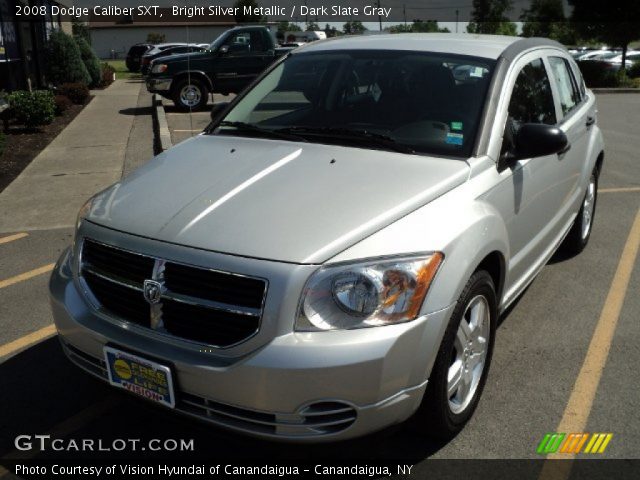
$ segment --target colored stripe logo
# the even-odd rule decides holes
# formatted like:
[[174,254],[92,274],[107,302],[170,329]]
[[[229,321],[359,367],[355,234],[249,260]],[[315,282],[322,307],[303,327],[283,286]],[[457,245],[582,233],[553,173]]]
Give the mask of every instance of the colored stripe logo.
[[606,449],[613,436],[613,433],[596,433],[592,434],[586,433],[572,433],[568,434],[562,433],[547,433],[537,447],[537,454],[544,455],[559,453],[566,454],[577,454],[581,453],[590,454],[602,454]]

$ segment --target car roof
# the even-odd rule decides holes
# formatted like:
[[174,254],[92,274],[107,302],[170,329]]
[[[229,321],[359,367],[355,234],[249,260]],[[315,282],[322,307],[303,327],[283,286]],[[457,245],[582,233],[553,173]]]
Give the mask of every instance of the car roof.
[[336,37],[330,39],[316,41],[302,46],[295,50],[295,54],[324,51],[359,49],[386,50],[423,51],[464,55],[496,59],[509,50],[510,56],[520,51],[537,46],[552,46],[557,47],[561,45],[551,40],[539,38],[526,38],[497,35],[460,34],[446,33],[407,33],[405,34],[389,34]]

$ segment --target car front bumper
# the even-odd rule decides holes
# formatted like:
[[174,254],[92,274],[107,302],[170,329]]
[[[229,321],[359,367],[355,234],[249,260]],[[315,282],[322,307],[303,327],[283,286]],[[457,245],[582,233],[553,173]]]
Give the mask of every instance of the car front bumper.
[[171,78],[146,78],[146,84],[147,90],[151,93],[155,93],[168,94],[169,91],[170,93],[172,80]]
[[58,262],[50,280],[50,296],[54,320],[65,352],[74,363],[102,380],[108,380],[102,349],[108,344],[169,365],[174,373],[177,411],[218,425],[251,435],[291,441],[330,441],[361,436],[404,421],[413,414],[421,402],[442,334],[451,312],[450,307],[405,324],[367,329],[323,332],[291,332],[272,337],[260,344],[260,338],[245,343],[259,342],[253,350],[214,353],[193,349],[193,345],[181,347],[179,342],[165,342],[134,328],[123,328],[122,323],[112,322],[90,304],[74,279],[71,254],[67,251]]

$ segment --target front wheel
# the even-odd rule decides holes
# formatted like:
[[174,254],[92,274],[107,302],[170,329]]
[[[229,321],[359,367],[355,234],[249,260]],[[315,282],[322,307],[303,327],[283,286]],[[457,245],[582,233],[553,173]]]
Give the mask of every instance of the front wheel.
[[471,417],[477,405],[483,389],[489,369],[493,348],[497,318],[497,303],[494,283],[491,276],[485,271],[478,271],[469,279],[455,307],[445,334],[429,380],[423,401],[412,421],[414,426],[429,436],[444,439],[451,439],[461,430]]
[[588,243],[591,234],[595,212],[597,199],[598,177],[598,171],[596,166],[591,174],[585,195],[580,210],[572,227],[563,243],[562,248],[566,253],[573,256],[582,252]]
[[193,78],[191,80],[187,79],[178,82],[178,83],[173,90],[173,99],[174,103],[179,109],[184,111],[193,110],[199,110],[204,108],[208,101],[208,97],[209,93],[207,88],[201,80]]

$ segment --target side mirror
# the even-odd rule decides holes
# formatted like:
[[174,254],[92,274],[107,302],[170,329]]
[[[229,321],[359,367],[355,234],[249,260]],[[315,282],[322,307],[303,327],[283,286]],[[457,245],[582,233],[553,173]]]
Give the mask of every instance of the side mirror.
[[219,54],[222,55],[226,55],[229,51],[229,46],[227,45],[222,45],[218,50]]
[[226,109],[229,104],[229,102],[221,102],[214,104],[214,105],[211,110],[211,121],[213,122],[217,120],[219,115]]
[[543,124],[536,124],[531,123],[521,125],[514,137],[515,150],[511,152],[511,160],[515,160],[546,156],[554,154],[560,154],[566,152],[570,147],[567,137],[561,129],[555,126]]

